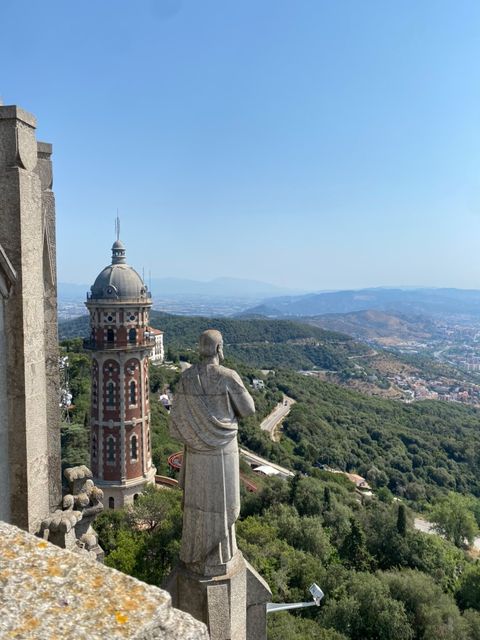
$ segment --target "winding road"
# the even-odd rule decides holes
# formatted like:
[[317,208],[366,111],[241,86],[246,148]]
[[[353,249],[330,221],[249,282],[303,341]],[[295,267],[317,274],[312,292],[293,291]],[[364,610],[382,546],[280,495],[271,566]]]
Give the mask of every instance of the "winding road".
[[263,431],[269,432],[272,440],[276,441],[275,434],[276,429],[282,421],[289,413],[292,405],[296,402],[294,399],[284,395],[284,398],[282,402],[277,404],[274,410],[261,422],[260,427]]
[[257,466],[266,465],[271,467],[279,472],[278,477],[281,477],[285,479],[291,477],[295,475],[292,471],[273,462],[267,459],[263,458],[244,448],[240,448],[240,453],[242,457],[248,464]]

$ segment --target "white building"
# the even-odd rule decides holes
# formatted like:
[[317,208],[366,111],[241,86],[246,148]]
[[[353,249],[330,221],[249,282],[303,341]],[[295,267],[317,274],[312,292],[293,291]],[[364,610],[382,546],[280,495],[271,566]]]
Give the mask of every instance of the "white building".
[[164,360],[164,352],[163,335],[163,331],[156,329],[152,327],[148,327],[148,333],[151,338],[154,338],[155,343],[150,357],[150,362],[155,362],[162,363]]

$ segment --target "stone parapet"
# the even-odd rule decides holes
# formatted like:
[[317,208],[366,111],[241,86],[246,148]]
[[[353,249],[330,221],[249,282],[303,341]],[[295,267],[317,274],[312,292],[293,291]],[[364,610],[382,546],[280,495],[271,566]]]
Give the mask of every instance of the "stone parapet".
[[62,549],[8,524],[0,522],[0,608],[2,612],[0,619],[0,638],[14,637],[29,640],[51,640],[59,638],[74,638],[78,640],[199,640],[208,640],[207,628],[189,615],[173,608],[169,594],[161,589],[143,583],[131,577]]

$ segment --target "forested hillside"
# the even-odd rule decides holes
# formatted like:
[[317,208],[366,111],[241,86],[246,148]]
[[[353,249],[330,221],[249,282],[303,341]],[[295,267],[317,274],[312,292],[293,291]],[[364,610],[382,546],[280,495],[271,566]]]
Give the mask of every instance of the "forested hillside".
[[[478,471],[480,460],[480,410],[460,405],[432,401],[407,404],[374,398],[283,369],[267,379],[268,386],[276,390],[280,390],[297,400],[283,424],[283,436],[279,445],[273,443],[272,455],[288,460],[298,470],[309,473],[314,466],[324,465],[360,473],[375,487],[386,487],[395,494],[416,501],[430,498],[443,490],[466,491],[480,497],[480,478]],[[243,437],[255,446],[253,429],[248,429]]]
[[[198,337],[202,331],[208,328],[215,328],[222,332],[228,356],[238,362],[254,368],[273,369],[280,367],[296,370],[316,370],[337,381],[354,385],[361,384],[368,393],[390,395],[386,371],[409,367],[391,354],[375,351],[346,335],[329,331],[303,323],[284,320],[251,319],[247,320],[176,316],[155,312],[151,312],[151,326],[164,330],[167,359],[172,360],[177,358],[189,360],[194,359]],[[60,339],[65,339],[88,335],[89,331],[87,315],[76,319],[62,322],[59,326]]]
[[[254,398],[258,414],[241,422],[239,436],[243,445],[298,472],[292,480],[259,478],[242,462],[242,470],[258,485],[258,493],[242,495],[242,516],[237,526],[238,542],[244,554],[269,582],[276,602],[308,599],[308,586],[315,580],[326,593],[321,609],[309,609],[297,614],[269,615],[269,640],[480,640],[480,566],[466,550],[465,541],[475,536],[480,518],[478,467],[480,460],[480,413],[473,408],[436,402],[408,404],[376,399],[303,375],[290,369],[276,367],[275,373],[265,373],[232,358],[232,343],[226,345],[229,364],[239,371]],[[107,564],[153,584],[160,585],[177,560],[181,530],[180,491],[150,491],[130,510],[105,513],[96,521]],[[62,429],[63,464],[88,461],[89,364],[78,339],[63,343],[70,356],[70,377],[74,400],[73,422]],[[180,447],[168,434],[168,414],[158,402],[152,402],[152,455],[159,472],[169,473],[165,458]],[[297,401],[284,423],[280,442],[274,442],[258,428],[261,420],[275,405],[285,392]],[[372,500],[360,502],[353,485],[344,477],[324,470],[323,465],[364,474],[375,491]],[[168,384],[174,392],[180,371],[162,366],[150,368],[151,399]],[[204,325],[195,318],[184,344],[179,326],[174,352],[196,357],[191,349]],[[412,525],[414,508],[438,524],[446,539],[416,531]],[[253,378],[263,377],[266,389],[256,392],[250,387]],[[252,339],[246,328],[241,339]],[[221,327],[228,339],[228,325]]]

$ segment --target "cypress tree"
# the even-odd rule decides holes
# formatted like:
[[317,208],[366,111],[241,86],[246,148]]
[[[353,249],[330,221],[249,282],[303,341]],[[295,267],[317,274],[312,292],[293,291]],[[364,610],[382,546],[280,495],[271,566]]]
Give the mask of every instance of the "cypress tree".
[[330,510],[331,506],[331,492],[329,487],[325,485],[324,490],[324,511],[326,511]]
[[397,517],[397,531],[402,537],[406,537],[407,530],[406,509],[404,504],[400,504],[398,508]]

